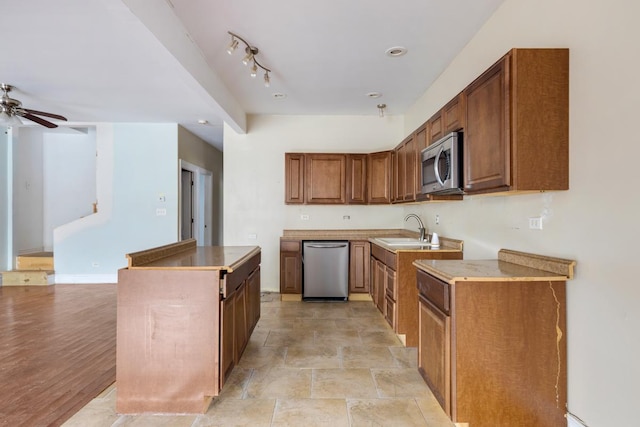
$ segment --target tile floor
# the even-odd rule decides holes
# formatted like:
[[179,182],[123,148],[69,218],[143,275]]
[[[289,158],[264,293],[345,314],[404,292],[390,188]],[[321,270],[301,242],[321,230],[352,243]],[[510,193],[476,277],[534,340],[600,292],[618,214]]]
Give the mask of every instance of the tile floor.
[[165,426],[170,427],[241,426],[410,426],[453,427],[423,381],[416,368],[417,348],[405,348],[371,302],[323,303],[281,302],[278,294],[262,294],[261,318],[252,335],[244,354],[218,398],[214,400],[206,414],[177,416],[171,415],[120,415],[115,412],[116,384],[110,387],[65,423],[65,427]]

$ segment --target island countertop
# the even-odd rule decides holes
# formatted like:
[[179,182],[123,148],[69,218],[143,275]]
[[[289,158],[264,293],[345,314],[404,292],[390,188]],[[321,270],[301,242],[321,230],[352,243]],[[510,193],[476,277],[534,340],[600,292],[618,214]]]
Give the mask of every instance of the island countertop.
[[222,270],[231,273],[249,259],[260,252],[260,246],[197,246],[193,243],[186,244],[178,243],[164,246],[145,251],[127,254],[129,269],[151,269],[212,270]]
[[484,260],[416,260],[412,265],[450,284],[462,281],[563,281],[573,278],[573,269],[576,261],[524,253],[505,249],[500,249],[498,259]]

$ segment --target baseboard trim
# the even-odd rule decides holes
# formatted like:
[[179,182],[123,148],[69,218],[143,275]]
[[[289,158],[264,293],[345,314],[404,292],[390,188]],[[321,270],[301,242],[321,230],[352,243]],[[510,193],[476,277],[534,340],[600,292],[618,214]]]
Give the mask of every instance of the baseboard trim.
[[81,275],[55,274],[54,283],[57,284],[96,284],[117,283],[117,274],[89,274]]

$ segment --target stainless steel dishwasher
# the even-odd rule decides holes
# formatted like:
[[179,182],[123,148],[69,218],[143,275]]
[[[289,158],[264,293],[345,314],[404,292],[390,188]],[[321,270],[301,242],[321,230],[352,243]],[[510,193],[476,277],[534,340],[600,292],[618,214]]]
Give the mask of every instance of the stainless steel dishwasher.
[[303,241],[303,300],[308,301],[338,300],[346,301],[348,297],[349,241]]

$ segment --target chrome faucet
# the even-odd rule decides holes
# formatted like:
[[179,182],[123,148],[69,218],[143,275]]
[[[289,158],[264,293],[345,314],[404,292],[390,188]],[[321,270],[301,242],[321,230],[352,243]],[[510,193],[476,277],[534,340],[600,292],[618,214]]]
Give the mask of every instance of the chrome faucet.
[[405,217],[405,221],[412,217],[416,219],[419,223],[420,240],[425,242],[426,234],[426,230],[423,223],[419,217],[415,214],[409,214]]

